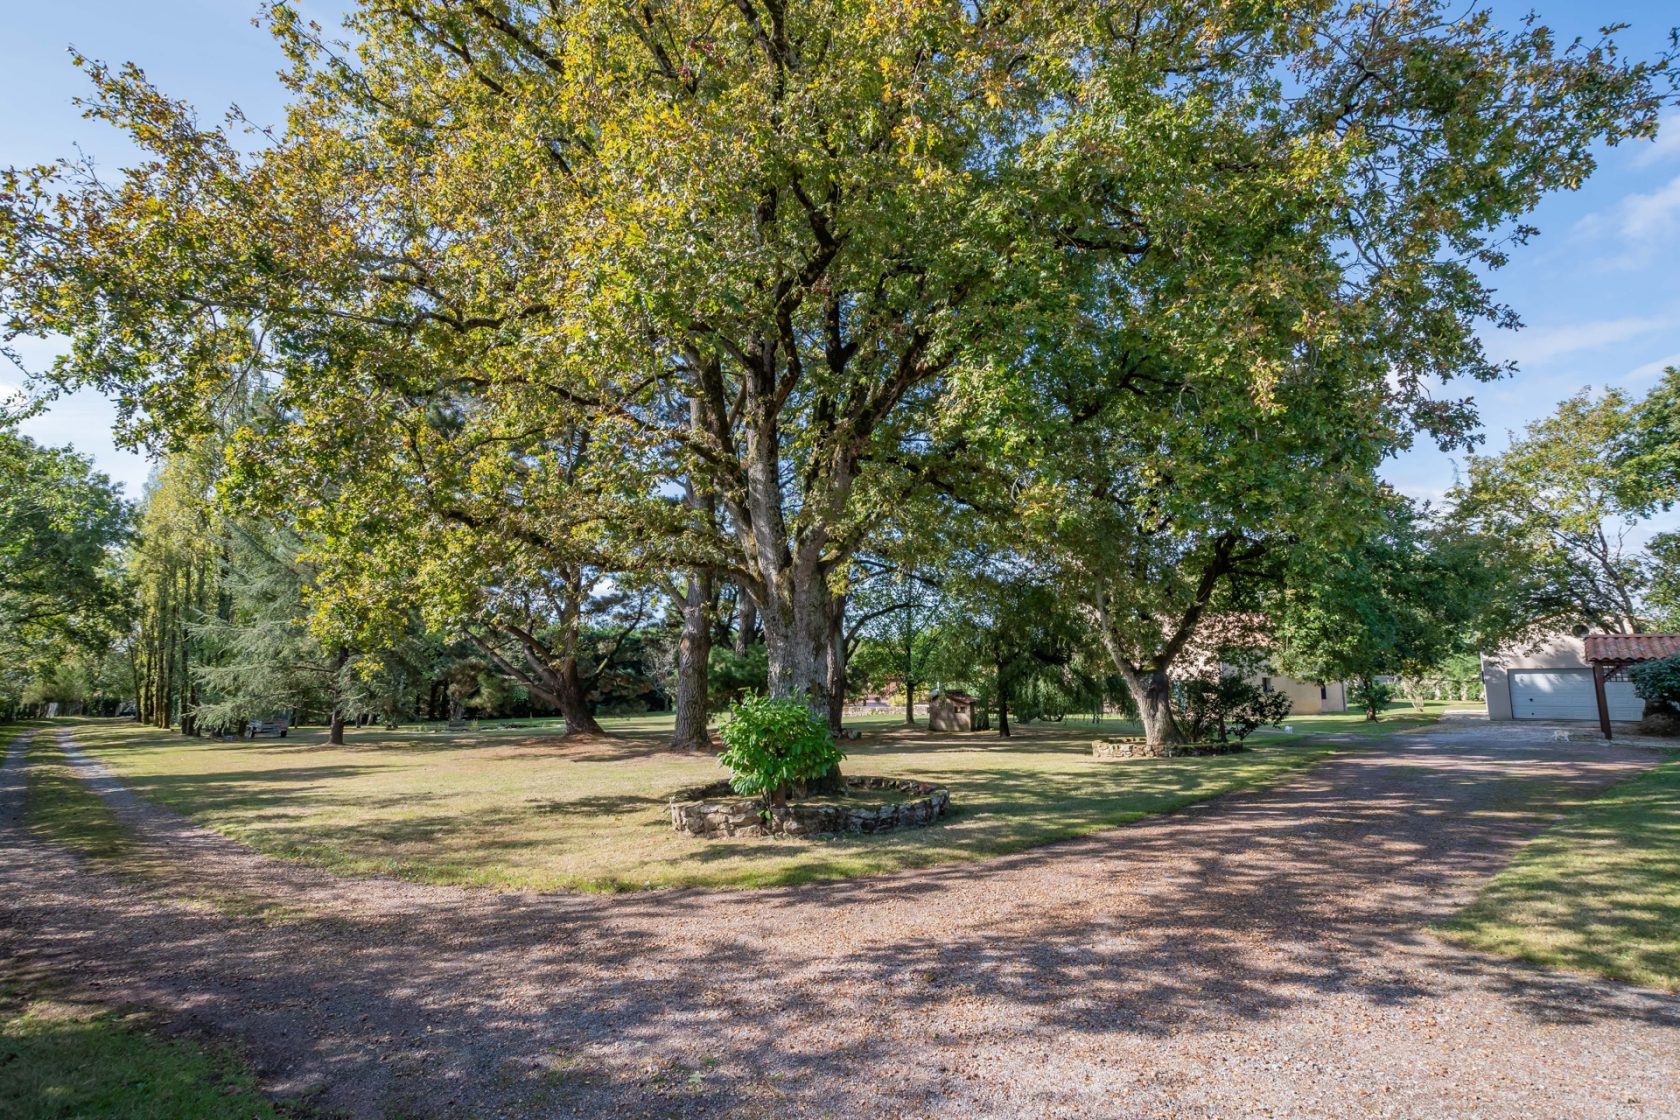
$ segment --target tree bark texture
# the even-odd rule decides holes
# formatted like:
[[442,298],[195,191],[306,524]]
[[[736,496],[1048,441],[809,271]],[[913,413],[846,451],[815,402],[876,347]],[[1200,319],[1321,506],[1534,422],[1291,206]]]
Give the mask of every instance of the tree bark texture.
[[1171,684],[1167,673],[1161,669],[1142,670],[1122,669],[1122,675],[1136,703],[1144,728],[1146,741],[1152,745],[1160,745],[1185,742],[1185,736],[1172,711]]
[[739,657],[745,657],[754,641],[758,628],[758,610],[750,592],[741,586],[737,591],[735,631],[733,639],[733,651]]
[[675,725],[670,746],[679,750],[701,750],[710,748],[708,696],[708,663],[712,642],[709,608],[712,598],[712,577],[707,573],[698,571],[689,575],[682,611],[682,629],[678,644]]
[[566,594],[558,624],[559,641],[546,643],[530,630],[510,623],[499,624],[496,628],[501,637],[519,646],[523,656],[509,658],[491,638],[475,635],[473,641],[500,672],[518,682],[551,707],[559,710],[566,724],[565,735],[605,733],[590,711],[577,657],[582,595],[575,587]]
[[843,729],[844,707],[847,685],[846,668],[847,654],[844,630],[846,603],[846,595],[831,596],[828,618],[826,687],[828,695],[828,723],[831,734],[838,737]]

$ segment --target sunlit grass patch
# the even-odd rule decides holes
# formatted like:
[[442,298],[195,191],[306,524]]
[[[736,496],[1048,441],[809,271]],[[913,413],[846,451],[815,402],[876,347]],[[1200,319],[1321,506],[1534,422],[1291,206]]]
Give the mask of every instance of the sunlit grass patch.
[[759,887],[838,878],[986,858],[1113,827],[1238,789],[1274,782],[1339,748],[1322,733],[1355,738],[1421,724],[1398,711],[1396,717],[1371,727],[1355,715],[1292,719],[1296,736],[1256,736],[1254,751],[1218,757],[1102,762],[1090,758],[1090,741],[1127,730],[1116,721],[1023,724],[1010,740],[988,733],[936,735],[900,727],[894,714],[847,721],[866,730],[863,740],[846,742],[846,773],[934,782],[951,788],[954,812],[947,820],[927,829],[816,840],[762,839],[704,840],[672,832],[666,802],[671,794],[725,777],[715,757],[666,751],[670,716],[606,721],[616,737],[568,742],[548,730],[452,735],[353,731],[343,748],[327,745],[320,730],[298,729],[286,740],[216,742],[189,740],[123,723],[87,721],[75,725],[78,740],[140,793],[269,853],[352,874],[391,874],[422,881],[498,887],[608,891],[680,886]]
[[1588,802],[1526,846],[1512,865],[1492,879],[1476,902],[1438,929],[1443,936],[1475,949],[1653,987],[1680,990],[1680,757],[1676,757]]

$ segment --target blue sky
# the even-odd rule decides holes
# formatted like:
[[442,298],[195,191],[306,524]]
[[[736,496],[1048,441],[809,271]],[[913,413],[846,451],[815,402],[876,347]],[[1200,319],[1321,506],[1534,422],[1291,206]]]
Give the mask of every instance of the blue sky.
[[[1527,325],[1520,333],[1490,331],[1486,337],[1493,354],[1519,362],[1517,377],[1487,386],[1449,385],[1442,391],[1455,397],[1471,391],[1479,403],[1490,449],[1504,445],[1507,432],[1550,412],[1558,402],[1588,385],[1644,392],[1667,364],[1680,364],[1680,113],[1671,112],[1659,141],[1604,151],[1599,171],[1580,191],[1549,197],[1533,218],[1542,231],[1493,281]],[[272,76],[282,60],[266,32],[250,23],[258,7],[247,0],[61,0],[0,0],[0,107],[0,165],[45,162],[79,147],[108,166],[120,165],[129,151],[119,135],[82,119],[71,100],[85,89],[65,50],[71,43],[92,58],[139,63],[167,93],[193,101],[209,120],[235,102],[257,122],[279,119],[282,92]],[[138,494],[149,467],[140,457],[117,450],[110,439],[111,407],[97,396],[82,394],[62,400],[26,429],[36,438],[85,450],[132,494]],[[1630,55],[1653,56],[1662,50],[1680,12],[1670,0],[1600,4],[1576,0],[1535,0],[1533,6],[1561,37],[1590,34],[1610,19],[1632,25],[1619,37]],[[1454,481],[1458,457],[1416,449],[1384,468],[1391,481],[1413,496],[1438,498]],[[328,0],[302,4],[306,13],[330,25],[339,6]],[[10,367],[0,367],[0,393],[16,387],[20,377]],[[1519,19],[1529,4],[1495,4],[1502,18]],[[51,356],[50,347],[28,345],[25,360],[40,362]]]

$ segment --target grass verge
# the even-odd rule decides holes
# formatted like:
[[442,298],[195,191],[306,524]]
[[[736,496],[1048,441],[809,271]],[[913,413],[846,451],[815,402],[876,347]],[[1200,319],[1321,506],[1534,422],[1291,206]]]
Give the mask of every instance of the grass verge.
[[1616,785],[1531,841],[1510,866],[1493,878],[1476,901],[1437,930],[1443,937],[1477,950],[1651,987],[1680,991],[1680,758],[1678,754],[1650,771]]
[[136,855],[133,839],[106,804],[85,784],[59,750],[52,731],[40,731],[34,737],[26,752],[27,776],[27,810],[30,827],[45,838],[109,869]]
[[892,716],[854,721],[869,733],[848,744],[847,772],[936,782],[952,789],[954,814],[930,829],[809,841],[778,839],[699,840],[670,830],[667,796],[724,777],[715,756],[667,752],[669,717],[608,721],[614,737],[576,740],[522,730],[443,735],[361,729],[341,748],[326,744],[319,729],[299,729],[285,740],[217,742],[190,740],[112,720],[75,723],[77,740],[143,795],[272,855],[301,860],[344,874],[391,874],[419,881],[519,889],[626,890],[688,886],[767,887],[933,866],[997,856],[1127,823],[1237,790],[1270,784],[1364,738],[1431,722],[1399,713],[1375,726],[1350,715],[1292,719],[1297,734],[1256,736],[1252,752],[1217,757],[1099,762],[1090,757],[1090,739],[1127,730],[1113,721],[1025,725],[1006,741],[988,733],[938,735],[901,728]]
[[141,1014],[116,1012],[24,993],[15,985],[0,981],[0,1115],[12,1120],[266,1120],[297,1113],[281,1111],[257,1091],[251,1073],[229,1048],[156,1035]]
[[26,817],[34,833],[85,858],[96,871],[125,877],[165,889],[176,902],[233,917],[258,917],[270,920],[304,920],[317,916],[301,907],[256,891],[232,889],[197,877],[190,866],[177,861],[167,852],[140,842],[59,750],[51,730],[37,734],[27,751]]

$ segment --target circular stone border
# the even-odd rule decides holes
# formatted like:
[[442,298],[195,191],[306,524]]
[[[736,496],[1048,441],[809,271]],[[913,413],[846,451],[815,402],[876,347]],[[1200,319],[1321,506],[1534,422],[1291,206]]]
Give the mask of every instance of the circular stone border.
[[1095,759],[1103,761],[1145,758],[1166,758],[1204,756],[1236,753],[1246,750],[1245,745],[1240,743],[1171,743],[1152,746],[1142,736],[1095,740],[1092,744],[1092,754]]
[[920,795],[915,800],[876,806],[795,803],[767,809],[760,798],[735,795],[727,780],[673,793],[669,803],[670,818],[674,831],[706,838],[776,835],[797,837],[849,833],[869,834],[930,825],[946,813],[950,803],[949,790],[929,783],[870,776],[845,777],[847,791],[890,790]]

